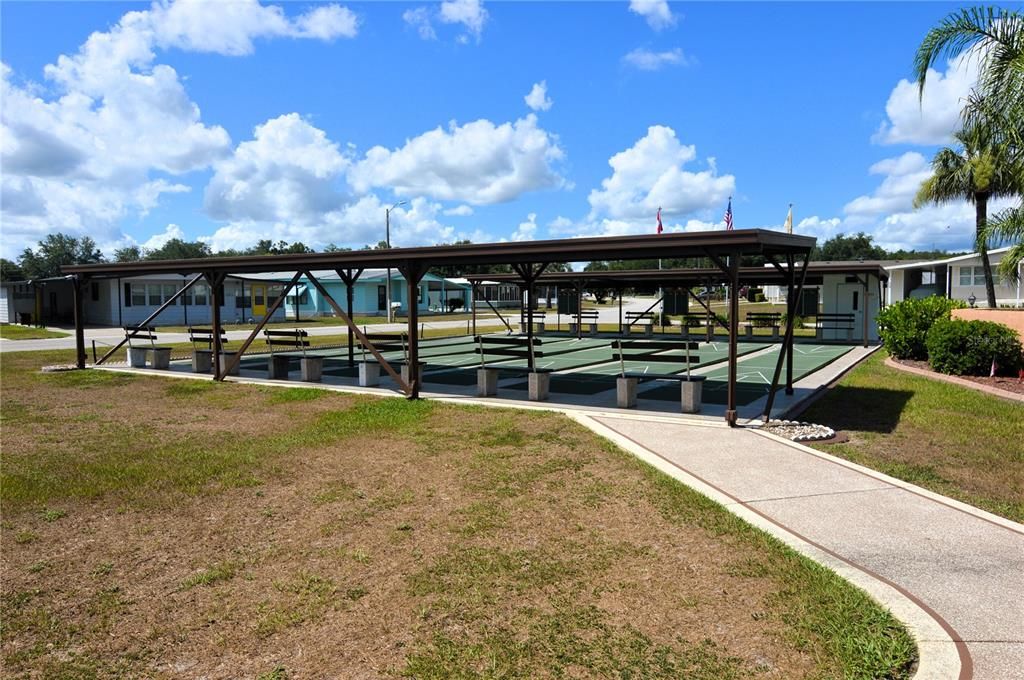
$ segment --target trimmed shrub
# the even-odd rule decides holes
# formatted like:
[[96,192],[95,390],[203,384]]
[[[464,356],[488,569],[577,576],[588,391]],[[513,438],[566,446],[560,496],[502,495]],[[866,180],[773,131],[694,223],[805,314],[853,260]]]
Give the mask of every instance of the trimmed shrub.
[[1015,375],[1024,365],[1024,350],[1014,330],[1002,324],[979,320],[945,319],[936,322],[929,330],[926,341],[930,366],[935,370],[947,374],[981,376],[990,374],[992,362],[996,363],[998,373]]
[[881,311],[878,315],[879,334],[884,346],[890,355],[899,359],[925,360],[929,357],[926,345],[928,330],[939,320],[949,319],[952,309],[965,307],[962,302],[937,296],[931,296],[921,299],[908,299],[892,304]]

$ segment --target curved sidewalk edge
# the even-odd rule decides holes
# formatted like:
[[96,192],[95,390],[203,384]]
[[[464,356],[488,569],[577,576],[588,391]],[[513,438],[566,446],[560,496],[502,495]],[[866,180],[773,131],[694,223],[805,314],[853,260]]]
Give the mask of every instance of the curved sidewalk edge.
[[[919,655],[918,667],[913,677],[917,680],[967,680],[972,677],[972,664],[965,645],[953,638],[954,631],[933,611],[913,595],[874,573],[813,542],[697,477],[586,414],[571,411],[569,417],[666,474],[722,505],[735,515],[776,538],[803,555],[831,569],[844,579],[865,591],[907,626],[918,647]],[[772,437],[787,444],[794,444],[788,440]],[[815,454],[821,453],[798,445]]]
[[884,362],[888,367],[908,373],[938,381],[945,382],[984,393],[988,395],[1019,402],[1024,402],[1024,395],[995,388],[958,377],[925,370],[915,367],[902,364],[887,356]]

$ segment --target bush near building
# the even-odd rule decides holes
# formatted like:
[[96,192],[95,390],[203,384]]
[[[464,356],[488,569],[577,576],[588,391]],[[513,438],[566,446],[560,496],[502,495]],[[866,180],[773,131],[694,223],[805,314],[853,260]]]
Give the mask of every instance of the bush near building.
[[888,353],[896,359],[926,360],[928,358],[927,337],[929,330],[937,321],[950,319],[951,309],[961,308],[965,306],[961,301],[935,296],[919,299],[907,299],[888,306],[878,314],[879,335]]
[[1024,366],[1024,350],[1014,330],[1005,325],[989,321],[953,319],[941,319],[928,330],[926,343],[929,363],[932,369],[943,373],[961,375],[989,375],[994,362],[998,373],[1014,375]]

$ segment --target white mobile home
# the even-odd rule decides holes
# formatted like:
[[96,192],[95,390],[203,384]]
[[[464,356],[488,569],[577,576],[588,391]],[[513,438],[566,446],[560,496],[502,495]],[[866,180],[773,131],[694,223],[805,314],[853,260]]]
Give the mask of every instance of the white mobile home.
[[[973,297],[977,306],[987,306],[983,267],[980,254],[973,253],[938,260],[891,264],[886,266],[891,278],[887,304],[910,298],[918,298],[937,295],[967,302]],[[1018,264],[1018,282],[1005,280],[997,273],[998,266],[1009,247],[989,250],[989,258],[993,271],[997,305],[1003,305],[1019,307],[1024,306],[1024,293],[1021,282],[1022,270]]]

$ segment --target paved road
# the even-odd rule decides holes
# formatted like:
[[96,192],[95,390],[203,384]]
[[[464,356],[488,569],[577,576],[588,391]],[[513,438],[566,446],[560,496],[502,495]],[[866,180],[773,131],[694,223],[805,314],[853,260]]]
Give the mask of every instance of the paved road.
[[[727,507],[760,517],[839,559],[844,568],[853,568],[888,583],[919,604],[918,614],[929,616],[932,630],[946,629],[946,639],[918,643],[929,669],[918,676],[986,680],[1021,679],[1024,655],[1024,527],[888,477],[749,430],[649,421],[637,417],[589,417],[608,433],[625,438],[624,445],[634,445],[717,492]],[[946,663],[946,669],[932,657],[932,648]]]

